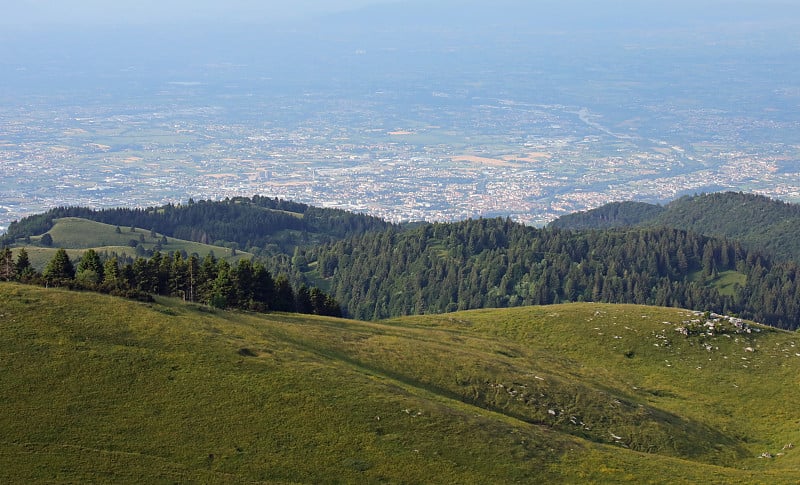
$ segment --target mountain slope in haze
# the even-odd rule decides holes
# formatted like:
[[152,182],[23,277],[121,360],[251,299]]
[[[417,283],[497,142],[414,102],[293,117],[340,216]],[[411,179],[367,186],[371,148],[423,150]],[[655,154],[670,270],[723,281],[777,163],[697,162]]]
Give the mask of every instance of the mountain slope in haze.
[[800,205],[783,202],[759,195],[743,193],[725,192],[682,197],[664,206],[635,202],[619,202],[607,204],[596,209],[563,216],[551,223],[550,227],[573,230],[645,226],[665,226],[712,236],[737,240],[748,248],[762,251],[779,260],[791,260],[800,261]]
[[778,259],[800,261],[800,205],[788,203],[753,194],[728,192],[705,194],[677,199],[666,206],[666,210],[651,223],[737,240],[747,247],[760,250]]
[[672,309],[620,305],[576,304],[460,313],[375,323],[279,314],[265,316],[219,312],[166,299],[149,305],[94,295],[0,283],[0,362],[7,371],[0,374],[4,411],[0,416],[0,477],[4,482],[105,481],[347,482],[556,483],[627,481],[657,483],[791,483],[800,480],[800,457],[789,444],[798,440],[794,386],[800,365],[794,334]]

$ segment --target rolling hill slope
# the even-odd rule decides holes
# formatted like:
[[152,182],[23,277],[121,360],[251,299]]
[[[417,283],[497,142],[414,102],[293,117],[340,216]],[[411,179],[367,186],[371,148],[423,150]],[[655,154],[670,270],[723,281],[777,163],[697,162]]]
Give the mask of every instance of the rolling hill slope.
[[683,310],[636,306],[577,304],[478,311],[370,322],[282,314],[264,315],[219,312],[169,299],[146,305],[107,296],[0,283],[0,400],[0,479],[4,482],[154,482],[378,483],[382,482],[497,483],[635,482],[640,483],[793,483],[800,480],[800,455],[788,444],[800,441],[800,409],[794,403],[800,363],[795,334],[724,319],[707,325],[707,317]]
[[[236,251],[232,254],[231,249],[174,238],[164,238],[162,234],[156,233],[154,238],[150,230],[126,227],[117,232],[117,226],[74,217],[67,217],[54,220],[52,228],[47,232],[52,238],[52,247],[31,246],[20,242],[16,247],[25,247],[29,254],[32,264],[38,271],[42,270],[53,256],[58,248],[65,248],[72,259],[80,257],[85,250],[90,248],[102,254],[111,253],[133,257],[137,257],[137,248],[132,246],[132,242],[138,242],[144,251],[152,251],[156,249],[166,252],[184,251],[188,254],[196,253],[202,258],[209,253],[233,263],[243,258],[250,259],[253,255],[243,251]],[[41,235],[31,238],[36,245],[41,239]]]

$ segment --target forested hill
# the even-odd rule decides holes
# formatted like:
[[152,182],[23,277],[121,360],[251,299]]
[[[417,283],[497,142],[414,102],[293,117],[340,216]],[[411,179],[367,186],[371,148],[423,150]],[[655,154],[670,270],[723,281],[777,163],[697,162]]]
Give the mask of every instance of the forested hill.
[[66,217],[78,217],[119,226],[144,228],[176,238],[220,246],[235,244],[238,248],[258,254],[282,252],[291,253],[296,245],[326,242],[392,226],[380,218],[335,209],[321,208],[279,199],[257,196],[251,198],[241,197],[219,201],[191,201],[187,204],[138,209],[122,208],[95,210],[83,207],[62,207],[12,223],[0,245],[12,243],[21,238],[45,233],[52,228],[55,219]]
[[726,192],[682,197],[664,206],[632,202],[612,203],[593,210],[567,215],[551,223],[550,227],[565,229],[601,229],[617,227],[665,226],[740,241],[745,248],[760,250],[779,260],[789,260],[800,261],[800,205],[788,203],[753,194]]
[[631,227],[652,221],[666,210],[663,206],[641,202],[629,201],[609,203],[597,208],[565,215],[551,222],[548,227],[578,230],[589,229],[609,229],[623,227]]
[[469,309],[557,303],[571,301],[591,301],[669,306],[736,314],[782,328],[797,328],[800,318],[800,273],[795,263],[776,264],[754,252],[748,252],[736,242],[679,230],[663,228],[574,232],[551,228],[537,229],[515,223],[508,219],[480,219],[451,224],[429,224],[412,230],[371,233],[311,249],[301,255],[303,262],[327,282],[328,290],[350,315],[360,319],[378,319],[400,315],[435,313]]

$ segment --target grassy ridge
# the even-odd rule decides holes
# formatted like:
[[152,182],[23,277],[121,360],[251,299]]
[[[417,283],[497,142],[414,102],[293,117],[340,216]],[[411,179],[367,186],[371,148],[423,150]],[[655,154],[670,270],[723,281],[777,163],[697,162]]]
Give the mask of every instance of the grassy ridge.
[[[250,259],[254,255],[241,251],[236,251],[236,255],[231,255],[230,249],[168,237],[166,244],[161,243],[162,235],[157,233],[155,239],[149,230],[135,227],[132,232],[130,227],[120,228],[120,233],[116,233],[116,226],[79,218],[68,217],[56,220],[52,229],[48,232],[53,240],[52,247],[44,247],[26,246],[32,265],[40,272],[53,257],[58,247],[66,249],[71,258],[76,259],[87,249],[91,248],[99,252],[116,253],[136,257],[136,250],[128,244],[132,240],[140,241],[143,236],[145,240],[140,244],[147,250],[153,250],[156,244],[160,244],[162,252],[184,251],[188,254],[197,253],[201,258],[211,252],[218,258],[226,259],[231,263],[243,258]],[[31,238],[35,244],[42,238],[40,236]]]
[[[800,480],[800,458],[783,445],[797,441],[800,409],[792,405],[800,361],[794,349],[794,334],[774,330],[717,336],[684,335],[676,330],[695,315],[678,310],[628,306],[581,304],[471,312],[374,323],[280,314],[264,316],[218,312],[165,299],[149,305],[102,296],[0,283],[0,406],[0,482],[147,481],[353,483],[405,482],[472,483],[546,482],[729,483],[788,483]],[[650,454],[633,450],[643,443]],[[771,452],[775,458],[757,458],[763,452]]]

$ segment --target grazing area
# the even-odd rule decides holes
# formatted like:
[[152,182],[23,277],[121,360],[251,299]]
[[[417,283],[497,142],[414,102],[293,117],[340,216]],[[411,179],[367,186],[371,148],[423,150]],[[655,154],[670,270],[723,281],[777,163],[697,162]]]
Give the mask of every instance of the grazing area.
[[49,244],[42,244],[43,235],[31,237],[32,246],[22,244],[30,254],[31,264],[40,272],[60,247],[66,249],[71,258],[78,258],[86,249],[91,248],[104,255],[116,255],[122,259],[148,255],[155,251],[170,252],[182,252],[188,254],[198,254],[201,258],[210,253],[234,263],[241,259],[250,259],[253,255],[249,253],[216,246],[169,237],[151,230],[129,226],[122,227],[74,217],[68,217],[55,220],[51,229],[45,234],[49,234]]
[[228,312],[160,297],[149,304],[100,295],[3,283],[0,287],[0,399],[0,482],[52,482],[483,483],[561,483],[594,482],[669,483],[796,483],[800,478],[800,457],[794,447],[800,440],[800,409],[795,405],[800,359],[797,334],[713,314],[646,306],[585,303],[472,311],[368,322],[304,315]]

